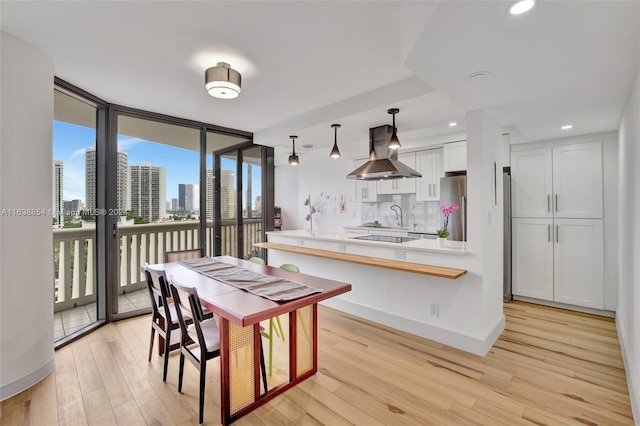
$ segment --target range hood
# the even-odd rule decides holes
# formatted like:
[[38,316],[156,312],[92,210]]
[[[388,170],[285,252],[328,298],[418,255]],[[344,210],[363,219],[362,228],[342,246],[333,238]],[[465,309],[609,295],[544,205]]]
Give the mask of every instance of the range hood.
[[420,173],[397,160],[398,155],[397,150],[388,149],[388,144],[393,132],[393,127],[388,125],[381,126],[369,129],[370,140],[369,145],[370,152],[368,161],[346,176],[350,179],[369,180],[383,180],[403,178],[418,178],[423,176]]

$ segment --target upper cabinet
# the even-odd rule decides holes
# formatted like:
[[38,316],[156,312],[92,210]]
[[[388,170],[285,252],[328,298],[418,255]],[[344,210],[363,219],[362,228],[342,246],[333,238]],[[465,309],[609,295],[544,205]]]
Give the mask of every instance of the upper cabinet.
[[445,143],[443,146],[443,168],[444,172],[466,171],[467,167],[467,142],[464,141],[457,142]]
[[511,156],[512,186],[512,203],[513,217],[601,218],[603,214],[603,190],[602,147],[601,142],[559,146],[555,147],[513,152]]
[[355,201],[364,202],[377,202],[377,181],[356,180],[356,188]]
[[[378,194],[412,194],[416,192],[416,179],[412,178],[406,179],[392,179],[379,181],[378,190]],[[414,169],[416,168],[416,154],[412,152],[410,153],[402,153],[398,154],[398,160],[408,166]]]
[[443,149],[435,149],[416,153],[416,170],[422,174],[422,178],[416,179],[416,201],[438,201],[440,198],[440,178],[444,176],[443,165]]

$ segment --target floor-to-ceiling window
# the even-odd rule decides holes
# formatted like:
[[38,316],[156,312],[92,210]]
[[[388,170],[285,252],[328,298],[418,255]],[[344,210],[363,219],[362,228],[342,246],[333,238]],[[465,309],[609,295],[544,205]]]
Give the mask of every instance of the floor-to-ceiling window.
[[55,336],[64,344],[87,327],[149,311],[149,298],[141,269],[144,264],[162,262],[166,251],[203,248],[206,255],[224,254],[245,257],[252,251],[252,244],[262,240],[262,234],[266,229],[261,212],[265,205],[272,204],[273,194],[265,196],[265,187],[261,184],[267,168],[273,168],[273,149],[253,145],[251,133],[109,104],[64,81],[56,79],[53,167],[52,210],[56,279],[52,286],[56,296]]
[[200,215],[206,206],[200,206],[200,129],[151,119],[132,116],[115,110],[117,115],[116,182],[111,186],[116,192],[116,205],[114,211],[117,215],[117,250],[119,254],[116,276],[118,284],[112,293],[113,305],[111,311],[116,316],[135,314],[150,307],[150,302],[144,275],[141,269],[145,264],[163,263],[165,252],[171,251],[200,248]]
[[59,87],[54,92],[53,157],[53,182],[51,210],[54,258],[54,282],[52,288],[54,295],[54,340],[59,341],[95,323],[99,317],[96,252],[97,244],[95,220],[96,214],[96,175],[97,171],[95,151],[97,135],[98,105],[90,100]]

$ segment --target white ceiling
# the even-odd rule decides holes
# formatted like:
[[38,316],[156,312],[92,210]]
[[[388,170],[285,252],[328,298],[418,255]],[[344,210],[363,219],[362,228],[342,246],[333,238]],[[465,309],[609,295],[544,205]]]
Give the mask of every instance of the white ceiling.
[[[256,143],[281,147],[283,155],[290,147],[289,135],[295,134],[303,156],[328,155],[333,142],[332,122],[342,124],[337,137],[343,156],[354,158],[368,155],[368,128],[391,123],[387,108],[400,107],[396,120],[403,149],[464,138],[465,112],[484,107],[521,142],[617,129],[630,87],[637,70],[640,43],[638,1],[540,1],[530,13],[517,17],[506,16],[507,1],[299,1],[238,1],[42,2],[1,0],[1,29],[38,47],[53,59],[56,75],[109,102],[253,132]],[[204,70],[223,60],[242,73],[242,94],[235,100],[222,100],[210,97],[204,88]],[[468,81],[465,77],[477,71],[487,71],[490,77]],[[575,125],[570,132],[559,130],[565,122]],[[452,121],[459,123],[454,129],[447,125]],[[301,148],[306,144],[316,145],[310,149]]]

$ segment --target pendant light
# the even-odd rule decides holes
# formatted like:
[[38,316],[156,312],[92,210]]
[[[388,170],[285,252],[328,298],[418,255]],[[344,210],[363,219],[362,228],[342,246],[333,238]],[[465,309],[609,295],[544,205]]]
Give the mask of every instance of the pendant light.
[[341,125],[339,124],[332,124],[331,127],[334,128],[334,145],[330,155],[331,158],[340,158],[341,156],[337,143],[337,129],[341,127]]
[[393,115],[393,130],[391,138],[389,141],[388,146],[389,149],[398,149],[401,145],[396,133],[395,119],[395,115],[399,112],[399,108],[392,108],[388,110],[388,113]]
[[289,137],[292,139],[292,143],[293,151],[291,155],[289,157],[288,162],[290,165],[294,165],[294,166],[299,164],[299,159],[295,152],[295,140],[298,136],[293,135]]

